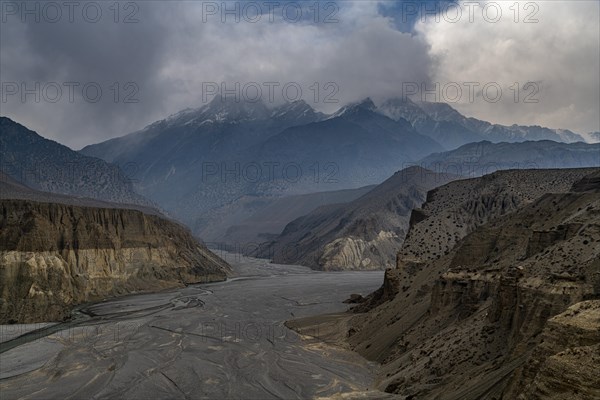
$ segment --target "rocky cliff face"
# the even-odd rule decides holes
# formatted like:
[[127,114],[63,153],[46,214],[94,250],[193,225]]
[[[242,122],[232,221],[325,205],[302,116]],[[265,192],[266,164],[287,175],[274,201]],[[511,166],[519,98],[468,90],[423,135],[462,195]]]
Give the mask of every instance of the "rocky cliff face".
[[413,211],[409,230],[401,250],[397,254],[396,267],[414,272],[428,262],[435,260],[448,253],[456,244],[461,239],[478,227],[495,218],[501,217],[537,199],[546,193],[557,193],[569,191],[574,183],[598,170],[593,168],[583,168],[579,169],[515,170],[499,171],[483,177],[456,181],[428,192],[426,201],[421,208]]
[[575,192],[594,191],[600,191],[600,170],[597,170],[597,172],[587,175],[579,181],[575,182],[571,190]]
[[524,367],[522,376],[514,390],[515,398],[522,399],[589,399],[600,398],[600,374],[596,373],[600,362],[600,300],[578,302],[571,306],[564,312],[548,320],[541,335],[540,343],[533,352],[531,357]]
[[224,280],[229,270],[228,265],[195,240],[185,228],[160,216],[145,214],[139,211],[110,208],[83,207],[64,204],[0,199],[0,323],[13,322],[21,323],[59,320],[67,317],[72,306],[80,303],[99,300],[106,297],[141,291],[156,290],[193,283]]
[[[358,306],[363,312],[350,320],[347,344],[368,358],[382,363],[379,388],[397,394],[419,398],[460,399],[515,399],[539,399],[596,398],[598,387],[594,363],[599,357],[598,326],[600,310],[597,304],[600,297],[600,186],[585,186],[592,180],[590,176],[570,182],[562,193],[546,194],[473,229],[440,257],[425,261],[418,268],[389,270],[383,287]],[[571,192],[571,187],[589,189]]]

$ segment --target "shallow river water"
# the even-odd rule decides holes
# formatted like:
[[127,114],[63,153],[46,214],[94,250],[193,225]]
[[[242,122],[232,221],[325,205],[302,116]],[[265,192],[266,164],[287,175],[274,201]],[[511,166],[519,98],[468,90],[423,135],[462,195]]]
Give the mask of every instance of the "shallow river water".
[[[226,282],[198,285],[160,293],[128,296],[81,307],[72,323],[32,326],[0,326],[0,397],[4,400],[16,398],[63,399],[121,398],[134,399],[194,399],[347,398],[379,398],[372,386],[376,366],[351,352],[327,345],[314,338],[301,338],[282,324],[287,320],[317,314],[344,311],[348,305],[341,303],[352,293],[367,294],[381,285],[383,272],[315,272],[303,267],[274,265],[264,261],[226,254],[226,258],[235,268],[237,276]],[[41,329],[19,337],[15,337],[36,327]]]

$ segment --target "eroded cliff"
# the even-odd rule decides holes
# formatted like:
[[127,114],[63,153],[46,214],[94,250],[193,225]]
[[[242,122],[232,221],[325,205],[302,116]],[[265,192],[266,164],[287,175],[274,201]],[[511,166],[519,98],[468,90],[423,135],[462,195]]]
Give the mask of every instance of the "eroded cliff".
[[145,214],[139,211],[114,208],[83,207],[64,204],[5,199],[0,201],[0,322],[32,322],[60,320],[67,317],[72,306],[80,303],[99,300],[107,297],[142,291],[157,290],[193,283],[225,280],[229,269],[227,264],[194,239],[185,228],[160,216]]
[[597,370],[600,363],[600,301],[596,300],[578,302],[569,307],[566,311],[548,320],[541,335],[540,343],[535,349],[523,370],[522,378],[517,382],[515,393],[516,397],[521,400],[556,399],[595,399],[600,398],[600,375]]
[[474,228],[440,256],[421,262],[418,268],[403,268],[387,271],[384,286],[356,308],[360,312],[349,321],[346,341],[350,347],[382,365],[378,387],[385,391],[418,398],[455,399],[512,399],[516,398],[589,399],[597,397],[594,362],[598,357],[597,325],[600,320],[600,309],[595,305],[600,297],[600,189],[589,175],[564,184],[561,193],[547,193]]

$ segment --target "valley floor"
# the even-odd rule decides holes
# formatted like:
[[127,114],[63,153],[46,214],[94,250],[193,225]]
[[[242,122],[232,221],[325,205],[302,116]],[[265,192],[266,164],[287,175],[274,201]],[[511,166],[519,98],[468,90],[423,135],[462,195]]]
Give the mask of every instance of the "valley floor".
[[[152,399],[241,398],[245,399],[290,398],[336,398],[345,394],[343,398],[384,398],[389,395],[371,389],[377,365],[368,362],[355,353],[324,344],[316,330],[303,337],[283,326],[286,320],[320,314],[341,312],[348,307],[341,302],[352,293],[368,294],[381,285],[383,271],[322,273],[297,266],[283,266],[230,254],[220,254],[236,269],[236,276],[227,282],[197,285],[161,293],[134,295],[79,307],[71,323],[0,327],[0,392],[3,399],[24,398],[105,398]],[[16,338],[16,333],[25,333],[37,327],[41,329]]]

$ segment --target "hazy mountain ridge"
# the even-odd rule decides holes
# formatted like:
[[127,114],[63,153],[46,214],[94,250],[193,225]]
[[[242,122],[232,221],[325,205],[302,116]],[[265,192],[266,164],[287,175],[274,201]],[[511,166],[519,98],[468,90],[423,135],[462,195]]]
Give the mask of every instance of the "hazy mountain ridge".
[[[363,195],[375,187],[367,186],[361,188],[311,193],[280,197],[257,197],[245,196],[231,203],[207,212],[207,226],[197,230],[198,234],[208,242],[212,242],[216,245],[234,249],[243,253],[255,248],[267,241],[280,234],[289,222],[304,215],[321,206],[329,204],[349,202]],[[219,216],[212,216],[213,212]]]
[[432,137],[447,149],[456,148],[466,143],[484,140],[484,136],[464,124],[464,117],[450,107],[450,110],[459,115],[453,119],[447,118],[440,118],[433,112],[431,116],[426,110],[425,104],[417,104],[408,99],[393,98],[383,102],[378,108],[378,112],[395,120],[404,119],[411,123],[416,130],[422,134]]
[[559,143],[552,141],[546,140],[542,141],[530,141],[510,143],[506,142],[494,143],[487,141],[466,144],[454,150],[432,154],[419,161],[418,165],[435,171],[461,174],[467,176],[479,176],[491,173],[497,170],[514,169],[583,168],[600,166],[600,144],[588,144],[580,142],[574,143]]
[[120,203],[116,203],[89,198],[83,197],[78,197],[36,190],[22,184],[0,171],[0,199],[26,200],[44,203],[52,203],[70,205],[85,207],[110,208],[138,210],[146,214],[159,216],[164,218],[168,218],[157,209],[152,207],[135,204]]
[[441,147],[437,142],[416,132],[406,120],[394,121],[376,112],[375,104],[369,99],[346,106],[326,120],[310,124],[288,128],[265,142],[261,148],[259,159],[269,158],[281,162],[292,160],[302,165],[331,162],[335,164],[338,171],[333,178],[351,187],[363,184],[371,184],[386,179],[404,164],[420,158],[420,154],[430,153]]
[[323,117],[304,102],[285,104],[270,111],[261,102],[247,103],[218,97],[199,109],[184,111],[152,124],[138,132],[98,144],[85,147],[81,152],[113,161],[120,165],[132,163],[137,167],[136,186],[140,192],[154,199],[193,227],[198,213],[231,201],[243,194],[253,194],[253,187],[265,180],[266,172],[258,171],[257,179],[252,175],[250,183],[247,174],[256,174],[257,168],[268,168],[253,156],[251,148],[290,125],[300,124],[319,120]]
[[[109,161],[118,161],[124,158],[130,159],[132,154],[128,154],[132,146],[143,145],[148,145],[147,140],[155,138],[167,130],[177,134],[176,130],[184,128],[201,135],[206,131],[220,130],[227,135],[235,136],[240,143],[246,145],[256,140],[260,140],[286,127],[317,121],[325,117],[322,113],[317,112],[305,102],[301,100],[281,105],[270,110],[260,101],[250,103],[233,99],[217,96],[209,103],[201,107],[194,109],[189,108],[146,126],[142,130],[96,144],[88,145],[79,151],[84,154],[106,158],[113,157]],[[242,137],[239,131],[227,131],[235,125],[250,124]],[[266,132],[254,132],[258,126]]]
[[432,188],[446,183],[459,177],[452,175],[436,174],[418,167],[411,167],[400,171],[356,200],[345,204],[334,204],[321,207],[308,214],[289,223],[281,234],[271,243],[259,249],[255,255],[272,259],[277,263],[306,265],[312,268],[327,270],[362,269],[381,269],[394,264],[396,249],[401,245],[408,227],[409,219],[412,209],[419,206],[425,199],[425,194]]
[[447,103],[419,102],[414,102],[407,98],[393,98],[385,101],[377,108],[380,112],[394,119],[403,118],[409,121],[420,133],[430,136],[438,141],[448,149],[452,149],[471,142],[486,140],[493,142],[516,142],[538,140],[550,140],[568,143],[585,142],[584,137],[566,129],[554,129],[537,126],[520,126],[515,124],[510,126],[495,124],[462,115]]
[[0,153],[2,157],[2,172],[15,180],[35,189],[60,194],[91,198],[99,200],[117,203],[136,204],[154,208],[154,204],[134,191],[131,181],[121,169],[98,158],[85,156],[58,143],[44,138],[23,126],[5,117],[0,117]]

